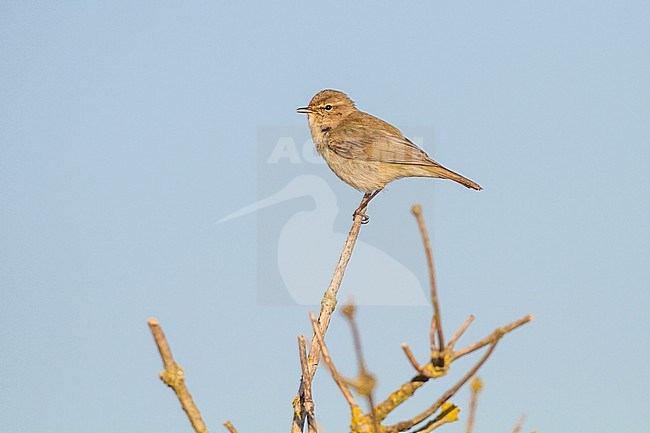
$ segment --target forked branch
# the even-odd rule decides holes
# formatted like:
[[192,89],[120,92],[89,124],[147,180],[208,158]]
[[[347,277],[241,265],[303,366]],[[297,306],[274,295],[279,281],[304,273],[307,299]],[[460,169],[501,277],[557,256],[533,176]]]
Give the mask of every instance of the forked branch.
[[473,376],[474,376],[481,366],[485,363],[496,347],[498,340],[495,340],[485,353],[465,375],[454,385],[449,389],[433,404],[423,412],[408,420],[396,424],[385,429],[386,433],[392,433],[403,432],[424,421],[436,412],[448,400]]
[[[364,210],[368,203],[364,197],[357,211],[355,212],[352,226],[347,236],[343,249],[329,285],[325,291],[322,298],[320,311],[317,320],[321,334],[324,336],[328,329],[332,314],[336,307],[337,303],[337,296],[346,268],[359,235],[360,229],[362,224],[367,221],[367,216],[362,212],[358,212],[359,209]],[[294,401],[294,410],[291,431],[293,433],[302,433],[303,431],[307,412],[304,407],[305,399],[305,381],[304,374],[299,385],[298,395]],[[312,381],[318,367],[320,356],[320,347],[315,333],[314,332],[310,345],[308,356],[309,376],[309,380]]]
[[496,340],[500,339],[502,336],[523,325],[535,319],[533,314],[530,314],[505,326],[497,329],[490,335],[479,341],[457,352],[453,352],[452,356],[452,360],[456,360],[485,346]]

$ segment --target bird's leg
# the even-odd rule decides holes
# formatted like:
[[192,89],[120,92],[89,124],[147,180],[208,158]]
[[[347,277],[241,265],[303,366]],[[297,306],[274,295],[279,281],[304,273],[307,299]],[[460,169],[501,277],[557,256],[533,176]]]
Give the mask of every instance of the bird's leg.
[[369,217],[365,213],[365,211],[367,207],[367,205],[371,199],[371,193],[365,193],[358,207],[353,214],[353,220],[358,216],[356,215],[361,215],[362,217],[361,223],[366,225],[369,221]]
[[353,214],[353,220],[358,215],[362,215],[362,224],[367,224],[369,221],[369,216],[365,214],[368,204],[382,189],[378,189],[370,193],[365,193],[362,199],[360,204]]

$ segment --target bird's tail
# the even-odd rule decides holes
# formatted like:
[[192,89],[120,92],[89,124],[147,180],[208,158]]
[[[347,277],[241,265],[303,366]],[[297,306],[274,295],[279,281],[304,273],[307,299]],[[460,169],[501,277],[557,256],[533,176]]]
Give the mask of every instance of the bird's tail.
[[426,171],[428,172],[428,176],[433,177],[453,180],[454,181],[468,188],[476,190],[482,190],[482,187],[475,182],[459,174],[440,165],[436,165],[434,166],[426,166]]

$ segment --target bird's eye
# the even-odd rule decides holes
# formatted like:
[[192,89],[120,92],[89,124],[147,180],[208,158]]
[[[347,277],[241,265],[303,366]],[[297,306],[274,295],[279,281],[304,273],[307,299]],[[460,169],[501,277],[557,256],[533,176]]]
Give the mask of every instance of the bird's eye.
[[329,111],[332,109],[332,105],[329,104],[325,106],[325,108],[328,112]]

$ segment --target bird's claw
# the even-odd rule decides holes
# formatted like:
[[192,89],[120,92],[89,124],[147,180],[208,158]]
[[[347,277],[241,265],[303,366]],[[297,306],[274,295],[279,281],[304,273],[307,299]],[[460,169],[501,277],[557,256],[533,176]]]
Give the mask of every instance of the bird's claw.
[[357,216],[361,216],[361,224],[366,224],[369,222],[370,218],[369,216],[364,213],[364,211],[361,211],[357,210],[353,215],[353,220],[355,220]]

